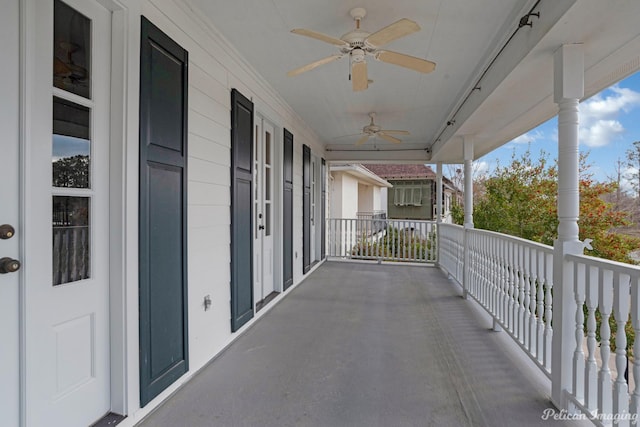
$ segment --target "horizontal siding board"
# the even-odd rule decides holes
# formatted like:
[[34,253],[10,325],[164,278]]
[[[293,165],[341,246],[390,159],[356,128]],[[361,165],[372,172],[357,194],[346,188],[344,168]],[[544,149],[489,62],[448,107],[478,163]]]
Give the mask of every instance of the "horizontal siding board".
[[229,134],[230,130],[228,121],[223,125],[205,116],[199,112],[191,109],[189,111],[189,132],[219,143],[225,146],[230,140]]
[[204,69],[195,63],[192,63],[190,67],[190,85],[205,93],[217,102],[230,110],[230,100],[229,89],[226,82],[221,82],[217,80]]
[[229,145],[220,143],[207,139],[192,133],[189,136],[189,154],[191,158],[196,158],[228,167],[230,167],[230,158],[231,154]]
[[189,205],[216,206],[224,206],[228,208],[230,203],[230,191],[228,187],[224,185],[191,181],[189,185]]
[[229,223],[229,207],[220,206],[190,205],[188,213],[188,224],[190,229],[211,227],[211,219],[215,218],[218,223]]
[[189,105],[190,109],[197,112],[223,126],[228,126],[230,114],[230,110],[200,90],[190,85],[189,92]]
[[188,177],[190,181],[204,182],[226,186],[230,186],[229,168],[218,164],[194,158],[189,158],[189,164]]

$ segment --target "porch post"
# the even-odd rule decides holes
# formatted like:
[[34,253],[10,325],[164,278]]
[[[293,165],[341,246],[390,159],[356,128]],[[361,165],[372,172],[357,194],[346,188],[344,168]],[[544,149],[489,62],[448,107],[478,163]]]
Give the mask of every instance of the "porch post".
[[443,196],[443,186],[442,188],[443,182],[442,163],[438,161],[436,172],[436,222],[441,224],[443,217],[443,202],[442,204]]
[[573,269],[565,261],[565,255],[583,253],[583,245],[579,240],[579,160],[578,125],[579,121],[578,104],[584,93],[584,58],[582,44],[567,44],[560,47],[554,54],[554,101],[559,106],[558,122],[558,239],[554,242],[553,303],[553,325],[551,378],[552,382],[552,401],[559,409],[569,409],[570,405],[565,396],[565,390],[572,390],[572,361],[575,344],[575,318],[576,306],[573,285]]
[[472,177],[473,145],[473,140],[471,136],[465,136],[463,141],[464,161],[464,227],[465,231],[464,236],[464,259],[463,282],[463,298],[467,299],[471,276],[471,260],[469,248],[469,242],[468,231],[474,228],[473,219],[473,184]]
[[472,164],[474,153],[473,139],[469,136],[465,136],[463,145],[464,153],[464,227],[470,229],[474,229],[473,218],[473,187]]

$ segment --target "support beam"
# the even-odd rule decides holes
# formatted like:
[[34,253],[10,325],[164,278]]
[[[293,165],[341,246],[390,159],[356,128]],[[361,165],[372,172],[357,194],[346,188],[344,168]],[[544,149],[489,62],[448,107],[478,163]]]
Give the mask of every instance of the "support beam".
[[553,334],[552,343],[552,400],[559,409],[570,409],[570,405],[565,396],[565,390],[572,390],[572,363],[575,346],[575,322],[576,306],[573,287],[573,269],[564,261],[567,254],[581,254],[584,248],[579,239],[579,228],[577,223],[579,216],[579,152],[578,129],[579,119],[578,104],[584,93],[584,57],[582,44],[567,44],[560,47],[554,54],[554,100],[559,106],[558,120],[558,238],[554,243]]

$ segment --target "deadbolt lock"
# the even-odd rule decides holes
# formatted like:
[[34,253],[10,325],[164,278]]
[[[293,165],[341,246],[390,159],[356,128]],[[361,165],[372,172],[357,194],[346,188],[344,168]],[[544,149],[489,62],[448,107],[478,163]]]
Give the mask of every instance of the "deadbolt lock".
[[21,265],[19,261],[8,257],[2,257],[4,258],[0,258],[0,274],[12,273],[17,271],[19,270]]
[[11,238],[15,235],[15,231],[14,227],[8,224],[2,224],[4,225],[0,225],[0,239],[9,239]]

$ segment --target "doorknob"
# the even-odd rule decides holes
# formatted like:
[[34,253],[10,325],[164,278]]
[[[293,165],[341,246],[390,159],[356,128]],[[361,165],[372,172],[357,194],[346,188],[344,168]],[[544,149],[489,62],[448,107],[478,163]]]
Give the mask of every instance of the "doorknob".
[[14,227],[8,224],[4,224],[0,225],[0,239],[9,239],[15,235],[15,231]]
[[263,225],[259,225],[259,230],[264,230],[265,228],[265,226]]
[[4,258],[0,258],[0,274],[12,273],[18,271],[21,265],[19,261],[8,257],[2,257]]

